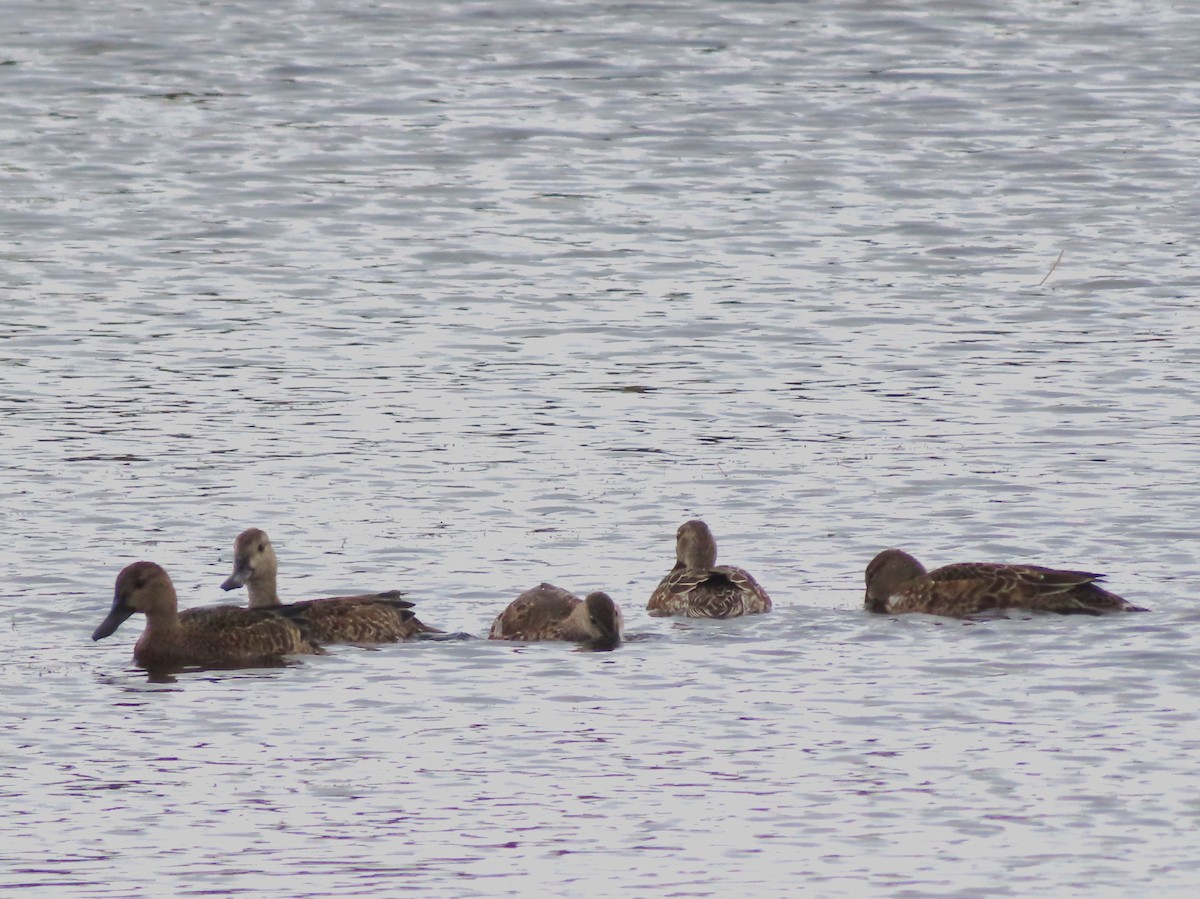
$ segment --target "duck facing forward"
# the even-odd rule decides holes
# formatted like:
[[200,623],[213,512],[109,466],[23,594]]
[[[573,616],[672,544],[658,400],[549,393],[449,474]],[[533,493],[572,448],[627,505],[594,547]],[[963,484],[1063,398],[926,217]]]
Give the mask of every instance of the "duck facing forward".
[[220,668],[280,664],[286,655],[321,653],[321,649],[304,633],[299,625],[269,610],[254,610],[231,606],[207,606],[179,611],[176,591],[166,571],[155,563],[143,561],[126,566],[117,577],[111,611],[91,636],[95,641],[109,636],[136,611],[146,615],[146,627],[134,648],[134,660],[145,669]]
[[566,590],[547,583],[543,583],[522,593],[495,618],[489,633],[489,639],[524,641],[560,640],[577,642],[587,649],[600,650],[614,650],[623,640],[623,618],[618,605],[604,592],[592,592],[582,600]]
[[275,609],[298,622],[312,638],[320,642],[343,643],[384,643],[407,639],[422,633],[441,633],[419,621],[411,610],[414,603],[403,600],[399,591],[309,600],[282,605],[277,592],[277,557],[267,534],[259,528],[251,528],[242,532],[235,540],[233,573],[220,585],[226,592],[245,585],[249,598],[249,609]]
[[676,534],[676,564],[655,589],[647,605],[650,615],[657,617],[678,615],[695,618],[726,618],[767,612],[772,609],[772,602],[766,592],[748,572],[740,568],[716,565],[717,551],[715,539],[704,521],[692,520],[681,525]]
[[897,549],[890,549],[879,553],[867,566],[865,604],[867,611],[886,614],[921,613],[957,617],[963,617],[995,610],[1016,609],[1063,614],[1099,615],[1114,612],[1148,611],[1097,585],[1104,575],[1079,571],[1054,569],[1037,566],[988,563],[958,563],[928,571],[912,555]]

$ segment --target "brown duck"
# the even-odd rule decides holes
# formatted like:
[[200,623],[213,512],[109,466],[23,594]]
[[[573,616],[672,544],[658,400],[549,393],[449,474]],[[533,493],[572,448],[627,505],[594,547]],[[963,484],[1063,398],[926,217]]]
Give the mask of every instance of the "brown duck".
[[233,573],[220,585],[226,591],[245,585],[248,592],[250,609],[274,609],[294,620],[317,642],[348,643],[384,643],[407,639],[426,632],[441,633],[419,621],[411,610],[413,603],[401,599],[401,591],[317,599],[282,605],[277,592],[277,558],[267,534],[256,527],[242,532],[235,540]]
[[561,640],[578,642],[586,648],[598,650],[616,649],[623,638],[623,620],[619,607],[605,592],[592,592],[583,601],[566,590],[543,582],[538,586],[522,593],[497,616],[490,629],[489,639],[525,641]]
[[178,611],[177,594],[166,571],[155,563],[143,561],[128,565],[117,577],[112,607],[108,615],[93,633],[92,640],[99,640],[109,636],[136,611],[146,615],[146,627],[134,648],[134,658],[138,665],[149,670],[177,670],[189,667],[216,668],[279,664],[286,655],[320,653],[320,648],[302,632],[301,626],[270,610],[254,610],[231,606],[208,606]]
[[677,530],[676,564],[655,589],[647,605],[650,615],[657,617],[678,615],[695,618],[726,618],[767,612],[772,609],[771,598],[748,572],[740,568],[716,565],[717,549],[715,540],[708,526],[702,520],[690,520]]
[[994,610],[1021,609],[1062,614],[1099,615],[1114,612],[1147,611],[1104,589],[1096,584],[1104,575],[1079,571],[1054,569],[1037,566],[987,563],[962,563],[945,566],[928,572],[914,557],[898,549],[889,549],[878,554],[866,568],[865,608],[870,612],[895,614],[915,612],[956,617],[963,617]]

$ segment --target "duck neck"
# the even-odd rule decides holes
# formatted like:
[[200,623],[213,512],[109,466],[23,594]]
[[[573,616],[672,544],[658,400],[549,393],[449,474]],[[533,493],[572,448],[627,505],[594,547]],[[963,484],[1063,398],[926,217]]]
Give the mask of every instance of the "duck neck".
[[693,545],[684,548],[678,557],[676,568],[682,568],[688,570],[710,570],[716,567],[716,551],[715,546]]
[[281,604],[277,591],[275,572],[265,572],[260,576],[255,577],[245,582],[248,595],[250,608],[257,608],[277,606]]
[[168,610],[159,610],[146,613],[146,625],[142,638],[138,643],[159,643],[170,639],[181,631],[181,623],[177,608],[173,607]]
[[578,641],[593,639],[595,635],[595,629],[590,626],[587,609],[585,603],[580,602],[563,621],[561,627],[562,639]]

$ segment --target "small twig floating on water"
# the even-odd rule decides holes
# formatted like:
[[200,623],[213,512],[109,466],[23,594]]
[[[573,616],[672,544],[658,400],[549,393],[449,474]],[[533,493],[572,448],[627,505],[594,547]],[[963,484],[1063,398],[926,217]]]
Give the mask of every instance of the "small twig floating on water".
[[1065,252],[1065,249],[1060,251],[1057,258],[1044,278],[1038,283],[1038,287],[1042,286],[1054,272],[1062,258]]

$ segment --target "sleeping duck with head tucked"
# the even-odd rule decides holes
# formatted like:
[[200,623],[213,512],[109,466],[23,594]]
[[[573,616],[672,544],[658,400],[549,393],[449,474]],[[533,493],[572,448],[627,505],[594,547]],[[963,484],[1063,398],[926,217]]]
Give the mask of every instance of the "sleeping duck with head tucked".
[[566,590],[547,583],[543,583],[522,593],[499,614],[491,626],[488,638],[528,642],[554,640],[578,642],[584,649],[603,650],[615,649],[622,642],[624,627],[620,609],[608,594],[601,592],[590,593],[582,600]]
[[384,643],[408,639],[423,633],[441,633],[417,620],[412,610],[413,603],[403,600],[399,591],[309,600],[282,605],[277,592],[277,558],[267,534],[259,528],[251,528],[242,532],[235,540],[233,572],[220,586],[227,591],[243,586],[247,587],[250,609],[274,609],[297,621],[314,640],[332,643]]
[[280,664],[287,655],[320,653],[321,649],[303,631],[300,625],[270,610],[254,610],[231,606],[210,606],[178,610],[176,591],[166,571],[155,563],[143,561],[126,566],[117,577],[111,611],[91,636],[95,641],[112,635],[124,621],[138,611],[146,616],[146,627],[134,648],[134,659],[138,665],[149,670],[178,670],[189,667],[212,668],[245,667]]
[[716,565],[717,551],[715,539],[706,523],[700,520],[691,520],[679,527],[676,537],[676,564],[655,589],[647,605],[650,615],[656,617],[676,615],[695,618],[726,618],[767,612],[772,609],[772,602],[766,592],[748,572],[740,568]]
[[986,563],[957,563],[929,571],[911,555],[896,548],[879,552],[866,568],[865,609],[870,612],[886,614],[921,613],[954,617],[964,617],[987,612],[1015,609],[1062,614],[1100,615],[1115,612],[1148,611],[1097,585],[1104,575],[1080,571],[1055,569],[1030,565]]

